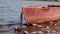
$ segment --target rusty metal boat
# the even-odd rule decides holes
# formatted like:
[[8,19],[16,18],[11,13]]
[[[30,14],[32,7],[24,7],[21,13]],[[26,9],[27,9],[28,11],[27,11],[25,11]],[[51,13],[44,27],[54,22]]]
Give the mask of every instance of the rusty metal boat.
[[23,7],[23,10],[22,8],[26,21],[26,23],[29,24],[40,23],[52,21],[60,19],[60,6],[58,5],[48,5],[44,6],[42,5],[40,6],[35,6]]
[[[26,23],[28,27],[32,24],[35,24],[42,25],[42,27],[53,26],[55,27],[56,23],[60,20],[60,5],[41,5],[37,6],[30,6],[24,7],[22,8],[21,19],[22,20],[22,13],[24,15],[26,22]],[[30,32],[30,30],[33,31],[31,29],[28,29],[26,30]],[[37,30],[39,29],[35,28],[37,29],[34,29],[34,27],[32,27],[34,32],[34,30],[38,29]],[[22,22],[21,20],[21,24],[20,24],[21,26]],[[41,29],[40,28],[40,30],[41,30]]]

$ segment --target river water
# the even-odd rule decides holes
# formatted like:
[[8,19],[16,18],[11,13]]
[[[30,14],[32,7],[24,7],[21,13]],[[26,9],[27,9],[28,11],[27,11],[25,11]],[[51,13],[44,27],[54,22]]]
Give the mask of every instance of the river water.
[[[60,2],[42,2],[42,1],[20,1],[20,0],[0,0],[0,30],[1,30],[0,34],[16,34],[16,32],[14,32],[13,28],[18,26],[19,21],[21,20],[19,19],[20,18],[20,13],[21,13],[22,9],[23,6],[35,6],[35,5],[42,5],[42,4],[44,5],[44,4],[60,4]],[[26,23],[25,20],[23,19],[23,24]],[[13,25],[10,25],[10,26],[6,24],[13,24]],[[23,26],[24,26],[24,25]]]

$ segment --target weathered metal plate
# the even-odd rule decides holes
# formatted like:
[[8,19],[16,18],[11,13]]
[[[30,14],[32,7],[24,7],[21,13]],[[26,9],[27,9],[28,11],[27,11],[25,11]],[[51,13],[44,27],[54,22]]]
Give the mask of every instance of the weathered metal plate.
[[27,23],[33,24],[34,23],[39,23],[51,21],[60,19],[60,7],[50,7],[52,6],[48,7],[48,5],[44,6],[40,5],[42,6],[35,6],[23,7],[23,12]]

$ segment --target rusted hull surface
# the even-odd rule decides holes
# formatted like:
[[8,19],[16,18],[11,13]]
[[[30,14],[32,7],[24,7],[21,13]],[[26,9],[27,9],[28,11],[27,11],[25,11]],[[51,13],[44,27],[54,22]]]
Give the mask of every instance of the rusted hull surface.
[[60,7],[50,7],[44,6],[46,7],[40,6],[36,6],[32,7],[23,7],[23,12],[27,23],[33,24],[34,23],[39,23],[51,21],[60,19]]

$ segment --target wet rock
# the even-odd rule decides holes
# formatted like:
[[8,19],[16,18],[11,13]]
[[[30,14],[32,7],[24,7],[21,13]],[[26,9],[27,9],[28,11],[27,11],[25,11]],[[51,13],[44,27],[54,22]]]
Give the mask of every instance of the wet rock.
[[0,25],[0,28],[3,28],[3,25]]
[[21,31],[20,27],[16,27],[15,26],[14,31],[20,32]]

